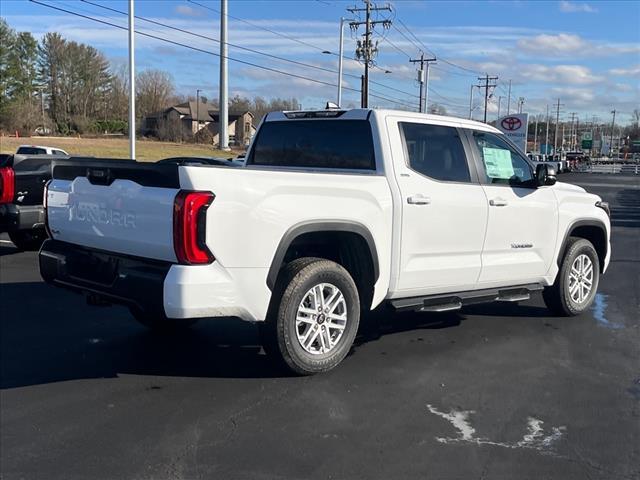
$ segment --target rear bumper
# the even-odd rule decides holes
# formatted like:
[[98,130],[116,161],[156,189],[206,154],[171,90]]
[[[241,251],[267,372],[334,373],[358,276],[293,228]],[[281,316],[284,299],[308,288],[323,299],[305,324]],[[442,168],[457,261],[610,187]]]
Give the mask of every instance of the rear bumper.
[[[266,286],[267,269],[236,269],[239,271],[228,271],[217,262],[207,265],[191,266],[174,264],[170,262],[140,258],[85,247],[49,238],[43,245],[39,253],[40,273],[46,282],[80,293],[95,295],[110,302],[139,308],[151,312],[162,313],[171,318],[234,317],[249,321],[264,320],[270,293]],[[240,292],[251,292],[247,296]]]
[[61,241],[48,239],[43,243],[39,256],[40,274],[46,282],[81,293],[97,295],[111,302],[139,308],[151,312],[164,313],[163,292],[164,281],[171,266],[169,262],[142,259],[91,249]]
[[0,206],[0,232],[5,232],[23,230],[28,230],[36,228],[44,228],[45,216],[43,205],[26,205],[4,204]]

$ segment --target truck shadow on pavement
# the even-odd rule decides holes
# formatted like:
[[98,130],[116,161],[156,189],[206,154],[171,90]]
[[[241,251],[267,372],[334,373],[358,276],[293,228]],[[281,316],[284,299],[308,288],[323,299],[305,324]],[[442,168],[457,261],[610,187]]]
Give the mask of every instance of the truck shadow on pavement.
[[[291,376],[280,365],[270,360],[262,351],[256,326],[234,318],[204,319],[190,329],[169,335],[151,332],[136,322],[126,308],[116,306],[103,308],[86,306],[81,296],[52,287],[41,282],[3,283],[0,288],[0,388],[5,389],[63,381],[92,378],[117,378],[119,374],[224,378],[273,378]],[[369,342],[379,340],[382,336],[410,330],[448,328],[460,325],[464,316],[456,314],[395,314],[385,309],[379,309],[364,318],[354,348]]]

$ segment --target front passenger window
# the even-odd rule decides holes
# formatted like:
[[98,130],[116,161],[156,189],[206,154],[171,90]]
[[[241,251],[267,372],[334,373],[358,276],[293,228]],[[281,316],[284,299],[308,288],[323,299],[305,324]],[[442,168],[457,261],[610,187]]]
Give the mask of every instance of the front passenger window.
[[525,184],[533,180],[533,172],[531,166],[523,156],[514,148],[502,138],[498,135],[486,132],[481,132],[475,131],[473,136],[481,157],[487,182],[493,184],[501,184],[512,185]]

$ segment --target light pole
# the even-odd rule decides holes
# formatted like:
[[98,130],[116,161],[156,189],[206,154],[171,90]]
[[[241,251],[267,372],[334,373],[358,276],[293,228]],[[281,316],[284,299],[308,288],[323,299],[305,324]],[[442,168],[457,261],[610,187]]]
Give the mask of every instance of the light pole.
[[473,103],[473,90],[475,86],[475,85],[472,84],[471,86],[470,93],[470,100],[469,113],[469,117],[470,121],[472,119]]
[[196,122],[197,120],[196,134],[199,132],[200,128],[199,109],[199,95],[202,90],[197,88],[196,93]]
[[501,103],[501,99],[505,97],[503,96],[499,96],[498,99],[498,106],[497,119],[501,118],[500,117]]
[[611,131],[610,140],[610,158],[613,158],[613,138],[614,134],[615,120],[616,111],[615,109],[610,112],[613,114]]
[[341,106],[342,96],[342,85],[343,63],[344,39],[344,23],[351,20],[341,17],[340,20],[339,48],[338,71],[338,81],[337,104],[339,108]]
[[129,134],[129,158],[135,160],[136,156],[135,141],[136,141],[135,108],[135,42],[134,19],[134,0],[129,0],[128,31],[129,70],[129,116],[128,120]]

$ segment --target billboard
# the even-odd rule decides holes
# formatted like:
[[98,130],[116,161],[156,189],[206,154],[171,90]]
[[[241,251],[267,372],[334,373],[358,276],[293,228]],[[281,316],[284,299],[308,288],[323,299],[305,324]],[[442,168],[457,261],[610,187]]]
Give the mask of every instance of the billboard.
[[495,126],[500,130],[515,144],[524,152],[527,152],[528,117],[528,113],[523,113],[521,114],[515,114],[509,115],[499,118]]

